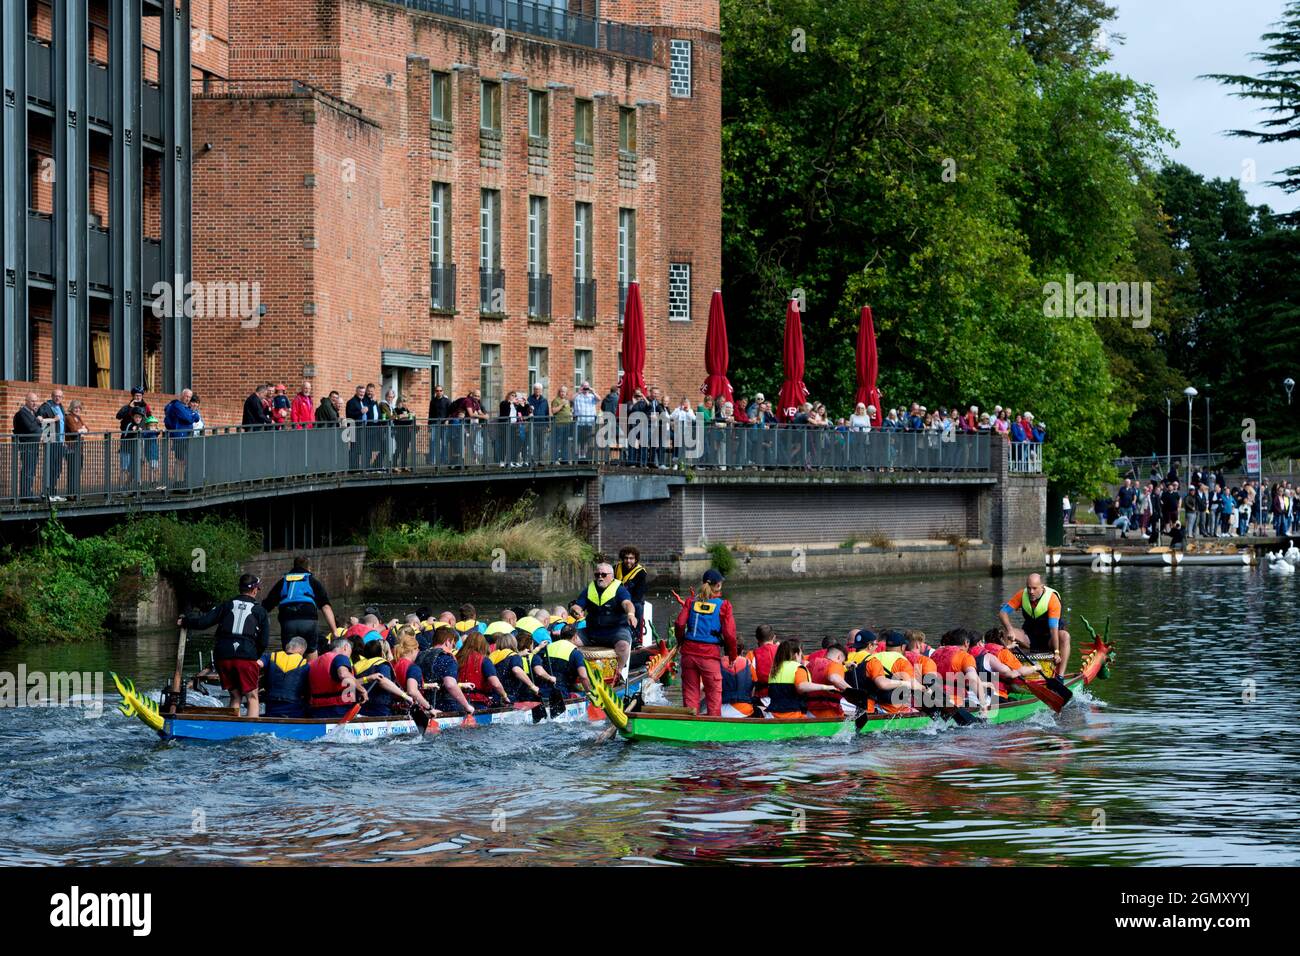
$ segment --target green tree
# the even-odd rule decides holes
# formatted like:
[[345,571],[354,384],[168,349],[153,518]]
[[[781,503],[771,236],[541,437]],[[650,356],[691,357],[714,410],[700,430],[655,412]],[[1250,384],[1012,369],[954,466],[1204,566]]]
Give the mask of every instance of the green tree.
[[[1018,0],[1018,8],[1014,23],[1015,28],[1026,51],[1041,65],[1055,64],[1069,66],[1082,65],[1087,62],[1089,52],[1095,49],[1105,24],[1114,18],[1116,10],[1102,0]],[[1111,35],[1110,40],[1122,41],[1122,36]]]

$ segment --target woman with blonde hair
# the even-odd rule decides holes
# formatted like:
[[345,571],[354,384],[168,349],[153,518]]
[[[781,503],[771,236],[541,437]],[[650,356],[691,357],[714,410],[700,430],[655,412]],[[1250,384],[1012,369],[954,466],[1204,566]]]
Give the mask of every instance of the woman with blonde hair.
[[393,665],[394,681],[401,688],[413,699],[414,704],[427,713],[431,713],[434,709],[422,693],[423,673],[415,661],[420,652],[420,647],[413,628],[406,626],[399,631],[393,651],[394,661]]

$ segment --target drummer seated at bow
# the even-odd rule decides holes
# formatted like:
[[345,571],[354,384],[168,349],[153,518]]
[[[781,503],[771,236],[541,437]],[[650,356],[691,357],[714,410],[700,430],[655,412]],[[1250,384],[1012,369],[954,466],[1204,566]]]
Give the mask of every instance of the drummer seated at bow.
[[833,692],[837,690],[835,685],[815,683],[804,665],[802,651],[798,640],[788,639],[778,645],[768,682],[768,717],[783,719],[796,719],[810,716],[807,706],[809,696],[821,692]]
[[528,659],[532,656],[526,651],[520,652],[519,645],[521,640],[528,642],[531,649],[532,639],[529,633],[523,633],[522,637],[515,636],[522,630],[518,628],[515,633],[498,636],[496,649],[489,654],[489,661],[494,668],[507,697],[510,703],[540,701],[540,691],[536,683],[529,675]]
[[575,618],[585,617],[587,624],[581,640],[584,645],[614,649],[618,659],[618,672],[622,675],[628,664],[633,633],[637,627],[637,612],[628,589],[615,578],[612,565],[605,561],[596,565],[592,581],[584,594],[570,605]]
[[573,624],[565,624],[556,637],[539,649],[532,659],[536,685],[547,690],[548,695],[555,690],[563,697],[572,696],[580,686],[585,694],[591,687],[585,659],[579,647],[573,643],[577,633]]
[[456,656],[460,683],[467,699],[476,708],[508,704],[509,697],[490,658],[486,636],[471,630],[466,635]]
[[971,654],[976,660],[978,674],[995,688],[1000,699],[1007,700],[1010,686],[1015,680],[1041,674],[1037,665],[1024,663],[1013,653],[1014,640],[1002,626],[986,630],[980,644],[971,649]]
[[[848,685],[869,693],[871,698],[866,707],[867,713],[882,712],[892,714],[908,713],[913,709],[912,702],[924,693],[924,686],[917,678],[915,670],[904,652],[907,641],[902,631],[893,629],[883,632],[884,651],[870,650],[864,657],[854,654],[852,668],[848,675]],[[868,647],[875,647],[874,635],[867,640]]]
[[[1052,652],[1056,676],[1066,673],[1071,648],[1070,634],[1060,626],[1062,607],[1059,592],[1044,585],[1041,575],[1034,573],[1028,576],[1025,587],[1010,598],[999,610],[999,620],[1003,628],[1011,634],[1016,643],[1034,652]],[[1016,628],[1009,615],[1019,610],[1022,615],[1022,628]]]

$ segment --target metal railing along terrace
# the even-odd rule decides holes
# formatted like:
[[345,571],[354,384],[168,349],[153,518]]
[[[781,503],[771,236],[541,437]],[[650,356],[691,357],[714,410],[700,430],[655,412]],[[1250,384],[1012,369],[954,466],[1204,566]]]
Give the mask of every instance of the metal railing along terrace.
[[126,434],[111,432],[65,436],[0,436],[0,510],[24,510],[56,500],[61,508],[224,494],[243,488],[253,495],[266,483],[300,485],[326,481],[414,476],[452,476],[468,472],[520,468],[538,472],[607,466],[646,469],[929,472],[989,473],[993,446],[988,435],[958,435],[948,442],[935,432],[863,432],[785,425],[771,427],[703,425],[673,428],[667,420],[624,415],[563,424],[545,418],[521,421],[415,420],[360,423],[212,428],[186,438],[160,431]]
[[414,10],[471,22],[546,39],[569,43],[649,60],[653,58],[654,40],[652,32],[644,28],[596,18],[568,11],[558,6],[534,0],[394,0],[402,5]]

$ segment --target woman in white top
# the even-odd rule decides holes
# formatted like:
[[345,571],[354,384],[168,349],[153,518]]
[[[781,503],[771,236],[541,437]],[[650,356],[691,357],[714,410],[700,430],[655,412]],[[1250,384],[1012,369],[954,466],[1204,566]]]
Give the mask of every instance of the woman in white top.
[[859,402],[856,406],[854,412],[850,417],[849,422],[851,431],[858,432],[869,432],[871,429],[872,415],[869,411],[865,403]]

